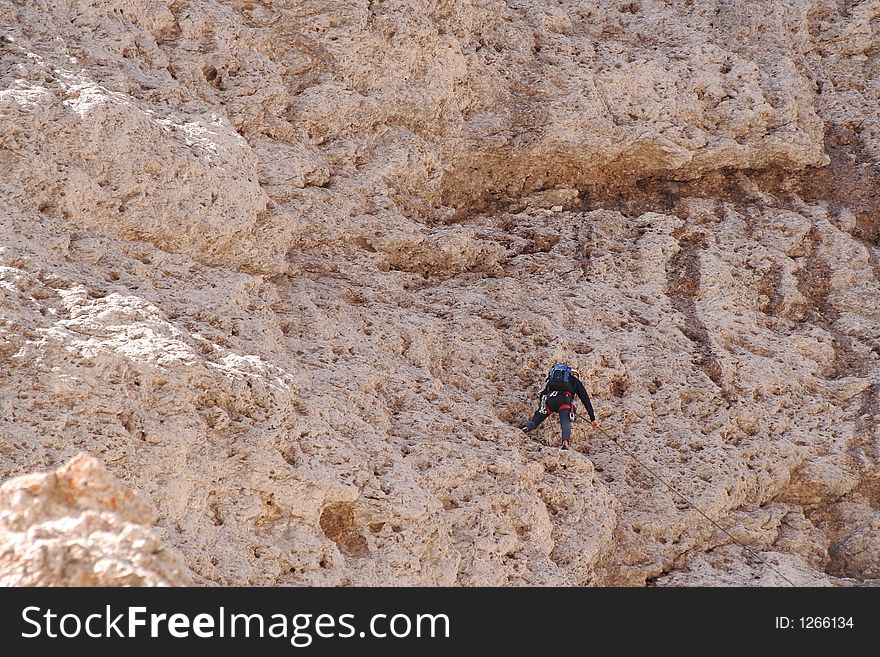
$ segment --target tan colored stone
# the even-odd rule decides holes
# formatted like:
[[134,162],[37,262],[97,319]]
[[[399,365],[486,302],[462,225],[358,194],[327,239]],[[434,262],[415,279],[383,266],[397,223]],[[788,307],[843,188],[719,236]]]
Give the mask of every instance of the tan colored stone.
[[156,521],[155,511],[145,500],[112,477],[95,458],[79,455],[52,473],[28,475],[9,480],[0,487],[0,586],[152,586],[191,585],[192,581],[186,567],[177,554],[162,547],[157,535],[149,529]]
[[[880,407],[880,288],[877,69],[879,3],[818,0],[665,3],[587,3],[418,0],[375,2],[0,0],[0,245],[0,478],[53,469],[84,451],[154,503],[163,545],[180,553],[199,584],[437,585],[784,584],[778,573],[750,556],[631,460],[628,449],[791,580],[829,585],[872,581]],[[574,452],[559,452],[555,420],[539,431],[543,447],[515,430],[531,413],[547,366],[560,358],[578,365],[609,435],[576,424]],[[121,570],[109,579],[178,583],[176,578]],[[106,541],[116,546],[132,521],[114,515]],[[82,525],[95,509],[76,507]]]

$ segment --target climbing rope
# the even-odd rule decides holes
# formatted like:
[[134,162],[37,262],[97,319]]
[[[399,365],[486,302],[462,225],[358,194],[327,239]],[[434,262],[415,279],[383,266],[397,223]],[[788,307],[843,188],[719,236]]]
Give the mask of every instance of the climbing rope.
[[599,425],[598,429],[616,445],[656,479],[662,483],[673,493],[682,499],[702,516],[718,529],[720,530],[741,547],[746,550],[759,561],[766,566],[793,587],[798,587],[792,581],[764,559],[748,546],[742,543],[727,530],[701,510],[698,506],[668,483],[644,463],[634,454],[622,445],[612,436]]

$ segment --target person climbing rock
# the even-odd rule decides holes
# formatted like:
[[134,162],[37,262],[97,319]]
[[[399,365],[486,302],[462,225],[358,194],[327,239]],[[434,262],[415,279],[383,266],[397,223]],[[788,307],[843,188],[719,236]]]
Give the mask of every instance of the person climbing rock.
[[563,363],[556,363],[551,368],[544,388],[540,394],[540,407],[528,423],[520,427],[524,432],[528,433],[534,430],[551,414],[555,412],[559,414],[562,436],[562,450],[570,449],[571,429],[571,421],[575,394],[581,399],[589,415],[593,428],[598,428],[593,407],[586,390],[579,378],[578,371]]

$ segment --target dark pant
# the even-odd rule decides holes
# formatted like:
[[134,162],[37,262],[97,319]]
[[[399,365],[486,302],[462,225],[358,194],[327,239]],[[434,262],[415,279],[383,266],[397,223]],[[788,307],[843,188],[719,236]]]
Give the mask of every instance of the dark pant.
[[559,415],[563,441],[569,441],[571,433],[571,417],[570,412],[572,401],[572,395],[567,393],[557,393],[559,394],[549,396],[545,399],[542,399],[541,409],[537,411],[527,425],[529,430],[535,429],[553,412],[557,412]]
[[[567,408],[559,411],[559,416],[562,434],[562,440],[567,442],[570,438],[571,432],[570,412]],[[549,413],[545,414],[538,410],[528,424],[529,431],[538,427],[549,415]]]

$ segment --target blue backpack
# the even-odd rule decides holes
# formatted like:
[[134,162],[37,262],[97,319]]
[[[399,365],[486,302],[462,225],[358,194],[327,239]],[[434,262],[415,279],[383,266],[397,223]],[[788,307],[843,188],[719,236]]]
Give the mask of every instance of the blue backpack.
[[547,382],[547,390],[552,390],[568,392],[575,392],[575,387],[572,378],[572,368],[566,364],[554,364],[548,375]]

